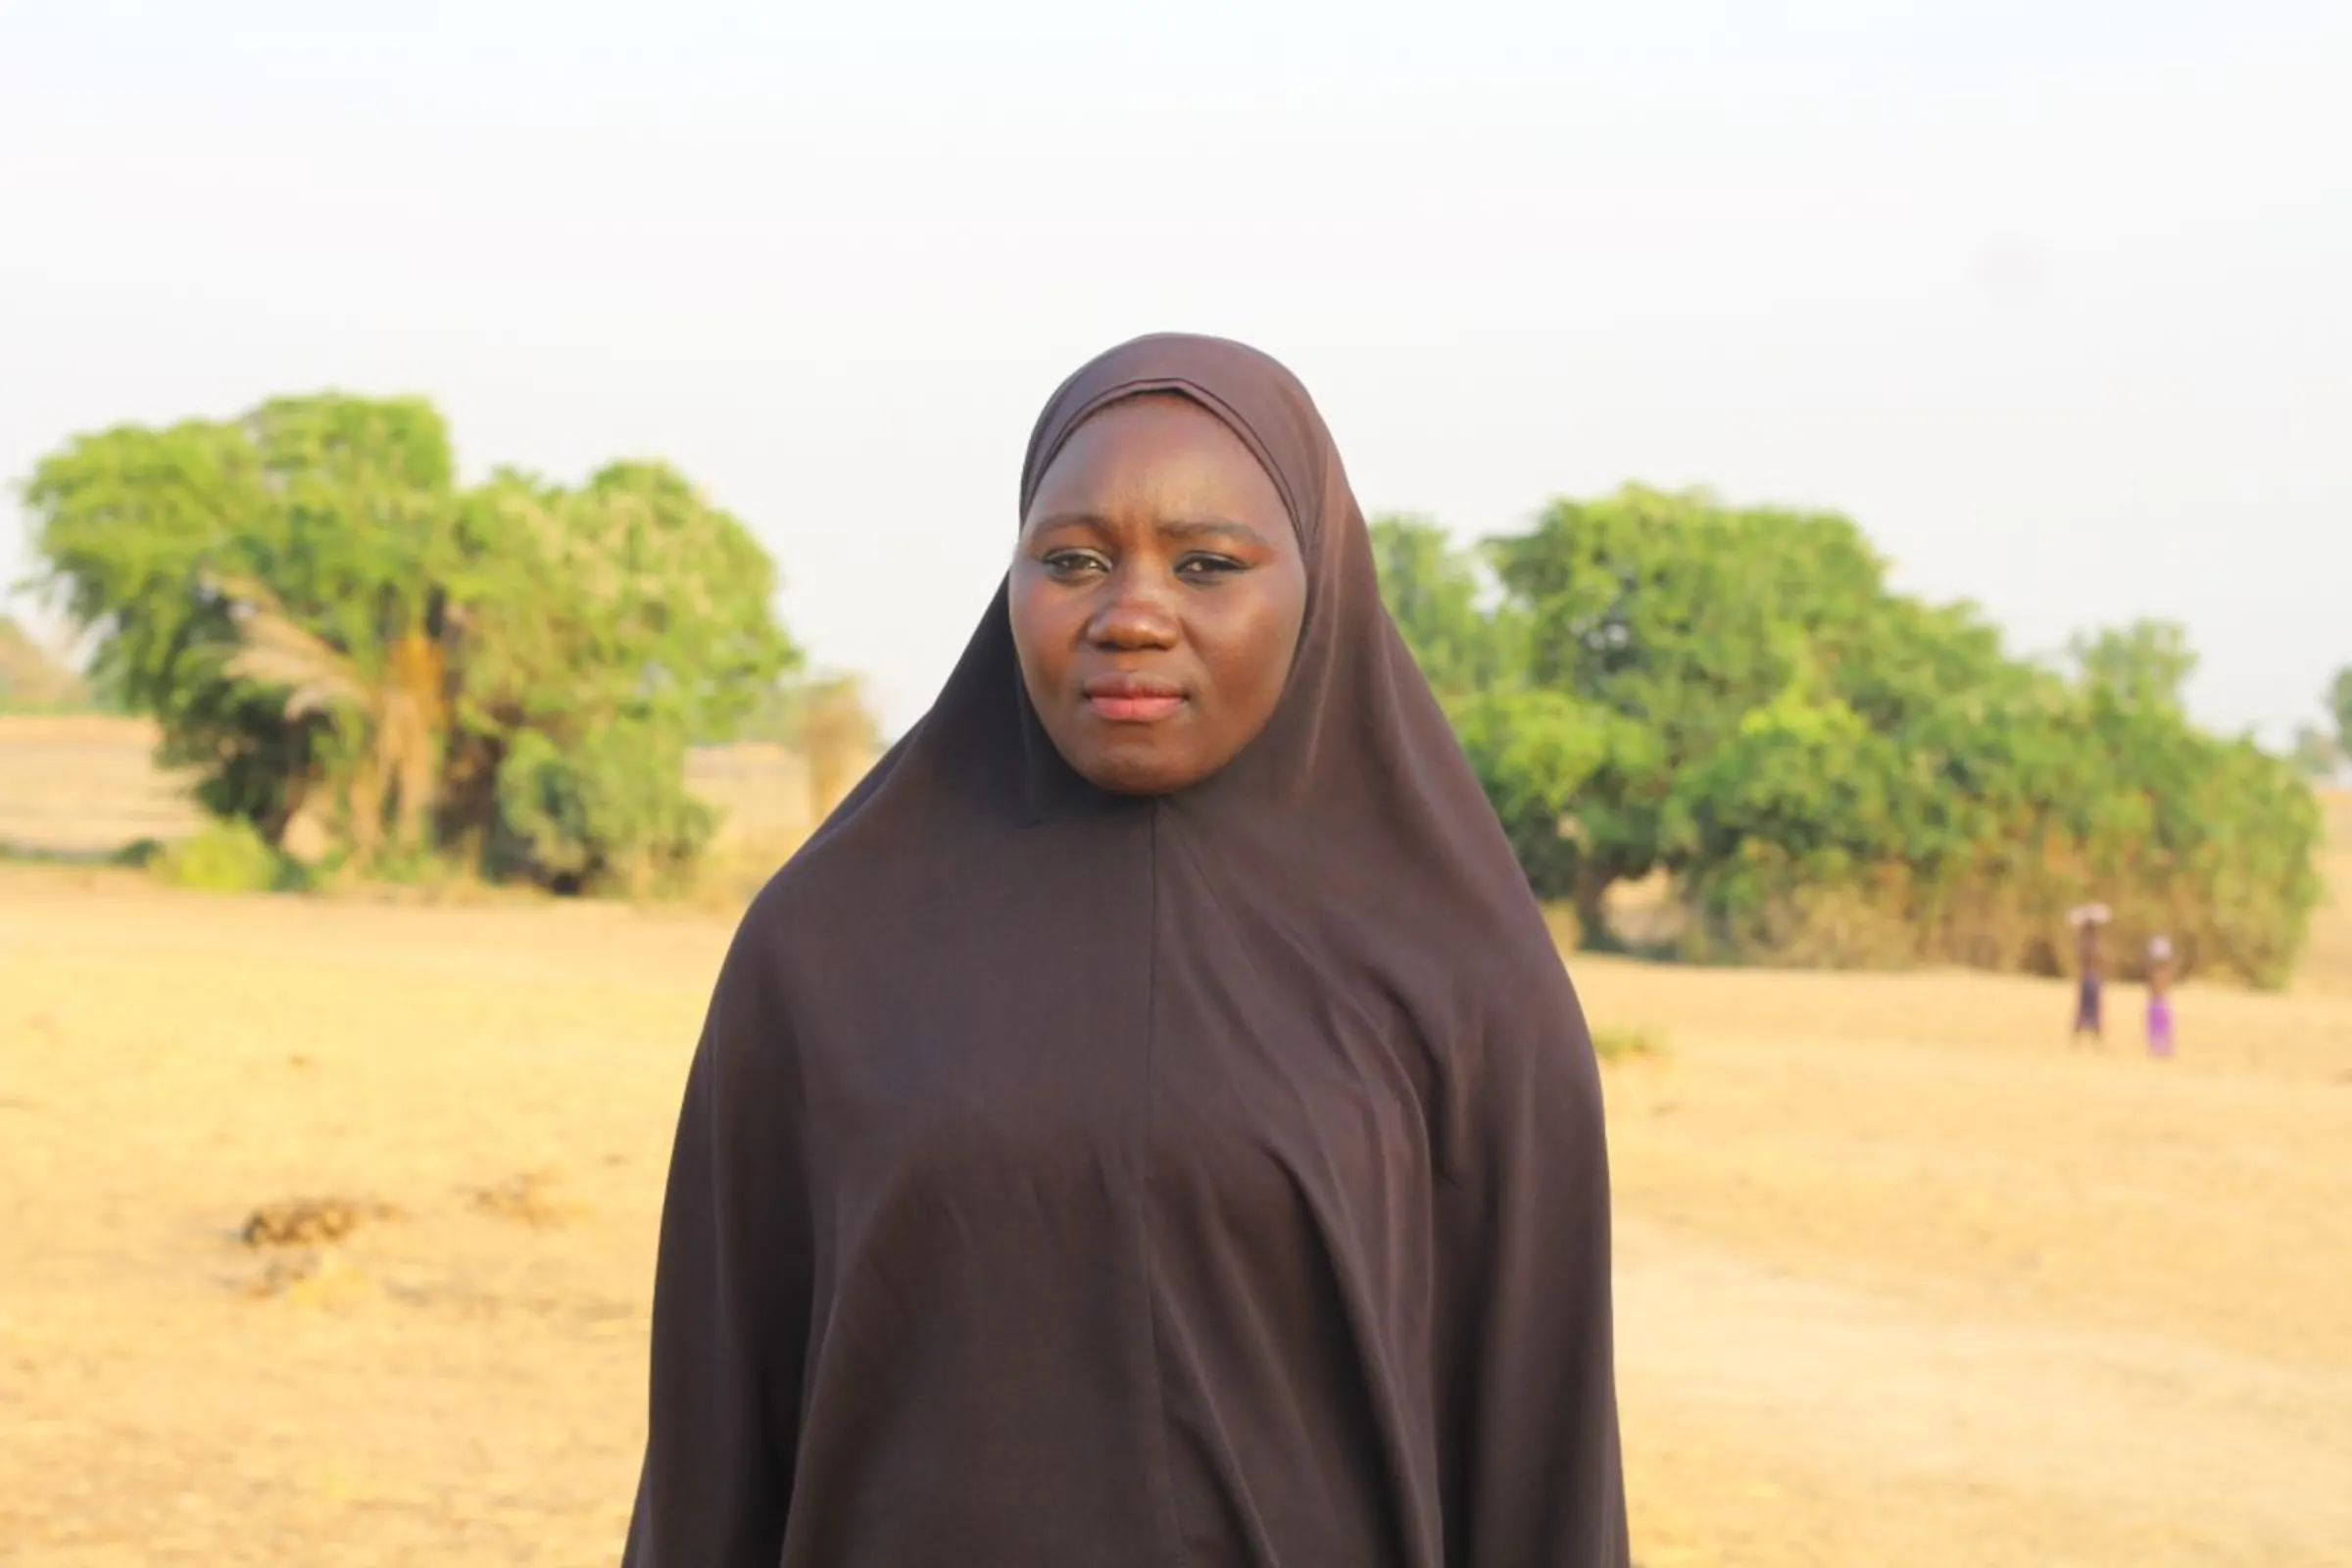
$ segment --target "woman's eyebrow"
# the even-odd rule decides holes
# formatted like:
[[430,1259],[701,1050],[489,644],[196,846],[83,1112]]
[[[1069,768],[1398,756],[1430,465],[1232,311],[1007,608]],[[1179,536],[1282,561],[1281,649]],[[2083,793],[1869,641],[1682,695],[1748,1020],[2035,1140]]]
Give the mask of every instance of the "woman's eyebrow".
[[[1208,538],[1220,538],[1248,543],[1263,547],[1268,543],[1262,532],[1245,523],[1221,517],[1162,519],[1154,524],[1154,531],[1164,537],[1187,541]],[[1111,525],[1100,514],[1084,512],[1070,512],[1042,515],[1029,524],[1028,532],[1039,533],[1063,529],[1083,529],[1101,533],[1112,532]]]
[[1194,519],[1166,519],[1157,524],[1157,531],[1166,536],[1187,540],[1210,537],[1222,537],[1263,546],[1267,541],[1258,530],[1239,521],[1213,517]]

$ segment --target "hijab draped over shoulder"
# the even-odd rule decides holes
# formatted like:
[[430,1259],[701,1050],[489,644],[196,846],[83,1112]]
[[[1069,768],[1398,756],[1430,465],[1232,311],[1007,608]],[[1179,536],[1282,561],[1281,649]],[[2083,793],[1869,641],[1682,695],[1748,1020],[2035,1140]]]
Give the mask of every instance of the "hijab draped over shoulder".
[[1300,383],[1263,354],[1220,339],[1159,335],[1124,344],[1079,369],[1038,420],[1022,474],[1022,508],[1076,426],[1120,398],[1169,392],[1204,407],[1249,445],[1285,497],[1307,564],[1307,605],[1290,683],[1267,728],[1219,775],[1169,797],[1104,795],[1061,762],[1026,698],[1002,589],[933,707],[754,903],[723,965],[687,1085],[662,1225],[654,1309],[650,1433],[626,1559],[638,1568],[1106,1568],[1117,1565],[1274,1568],[1623,1568],[1627,1552],[1612,1366],[1607,1177],[1596,1067],[1577,999],[1494,814],[1379,598],[1369,536],[1328,430]]

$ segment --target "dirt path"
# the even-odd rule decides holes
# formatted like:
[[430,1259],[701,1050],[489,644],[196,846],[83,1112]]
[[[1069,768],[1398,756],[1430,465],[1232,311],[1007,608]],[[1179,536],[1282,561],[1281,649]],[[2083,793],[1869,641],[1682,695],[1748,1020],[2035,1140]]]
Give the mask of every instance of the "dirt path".
[[1715,1562],[1750,1565],[1851,1563],[2323,1565],[2343,1562],[2352,1522],[2352,1374],[2272,1364],[2159,1338],[1977,1322],[1888,1297],[1778,1272],[1638,1221],[1620,1230],[1621,1364],[1637,1485],[1661,1506],[1642,1557],[1650,1568]]
[[2066,1001],[2058,988],[1971,976],[1851,977],[1688,973],[1586,963],[1579,978],[1594,1015],[1663,1030],[1671,1055],[1612,1072],[1609,1088],[1620,1233],[1618,1285],[1630,1460],[1650,1568],[1678,1564],[2340,1564],[2352,1560],[2352,1005],[2343,998],[2193,994],[2191,1054],[2160,1065],[2125,1046],[2074,1053],[2052,1037]]

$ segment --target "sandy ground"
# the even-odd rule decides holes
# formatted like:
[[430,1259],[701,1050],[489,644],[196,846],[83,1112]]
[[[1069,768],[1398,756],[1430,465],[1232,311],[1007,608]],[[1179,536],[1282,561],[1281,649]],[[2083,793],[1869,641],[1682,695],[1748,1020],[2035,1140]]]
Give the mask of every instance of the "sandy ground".
[[[0,1560],[12,1564],[590,1564],[614,1560],[637,1460],[651,1250],[675,1096],[727,925],[704,915],[605,906],[435,908],[165,894],[117,874],[0,868]],[[2128,1023],[2105,1053],[2069,1052],[2062,988],[1970,976],[1880,978],[1704,973],[1581,961],[1576,973],[1596,1022],[1659,1031],[1666,1054],[1610,1069],[1623,1390],[1638,1558],[1647,1566],[2352,1563],[2352,991],[2325,975],[2288,998],[2185,991],[2181,1059],[2152,1064],[2130,1044]],[[393,1207],[324,1249],[247,1247],[237,1232],[259,1205],[328,1195]]]

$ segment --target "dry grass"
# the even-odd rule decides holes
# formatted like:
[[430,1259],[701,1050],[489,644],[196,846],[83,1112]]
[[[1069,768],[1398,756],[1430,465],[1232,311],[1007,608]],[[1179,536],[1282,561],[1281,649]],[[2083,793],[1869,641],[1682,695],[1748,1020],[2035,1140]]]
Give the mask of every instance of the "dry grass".
[[[123,872],[0,866],[0,1561],[90,1568],[134,1564],[576,1564],[614,1560],[640,1444],[650,1257],[684,1060],[730,925],[712,912],[536,903],[453,906],[171,895]],[[1588,1011],[1610,1038],[1671,1041],[1609,1067],[1623,1385],[1639,1551],[1647,1566],[2328,1564],[2352,1531],[2352,912],[2326,911],[2304,982],[2288,997],[2184,989],[2180,1060],[2151,1064],[2127,1044],[2133,996],[2116,996],[2119,1042],[2100,1053],[2070,1051],[2062,986],[1963,974],[1830,977],[1577,963]],[[2352,870],[2352,833],[2329,863]]]

